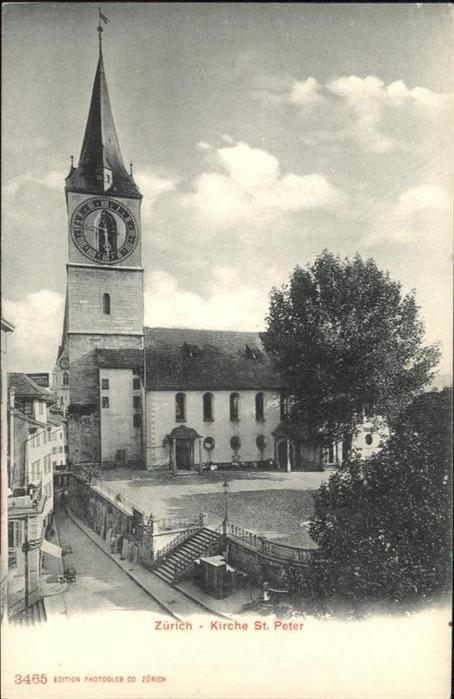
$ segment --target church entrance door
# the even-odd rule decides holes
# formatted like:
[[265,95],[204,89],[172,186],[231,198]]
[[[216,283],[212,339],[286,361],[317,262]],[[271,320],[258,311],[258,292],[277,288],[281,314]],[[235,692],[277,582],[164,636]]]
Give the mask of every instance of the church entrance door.
[[177,469],[182,469],[189,470],[192,465],[192,460],[193,444],[192,440],[188,439],[176,439],[176,463]]

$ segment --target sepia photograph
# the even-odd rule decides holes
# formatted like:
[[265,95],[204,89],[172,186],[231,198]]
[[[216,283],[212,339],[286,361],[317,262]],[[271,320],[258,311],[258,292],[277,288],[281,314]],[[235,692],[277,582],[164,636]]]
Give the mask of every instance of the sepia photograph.
[[450,696],[452,560],[452,297],[453,12],[450,3],[37,2],[2,3],[1,461],[1,557],[2,695],[7,699],[89,699],[93,697],[375,699],[443,699]]

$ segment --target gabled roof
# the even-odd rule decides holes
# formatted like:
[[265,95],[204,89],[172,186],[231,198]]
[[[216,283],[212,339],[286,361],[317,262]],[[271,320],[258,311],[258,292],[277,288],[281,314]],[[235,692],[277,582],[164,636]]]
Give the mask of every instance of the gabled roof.
[[55,403],[55,395],[53,394],[47,389],[39,385],[32,379],[24,373],[8,373],[8,382],[9,388],[14,388],[16,397],[23,398],[35,399],[51,403]]
[[259,333],[250,332],[156,328],[144,328],[147,351],[146,359],[147,367],[146,385],[148,390],[277,390],[280,385],[279,377],[273,369],[263,347]]
[[[263,347],[259,334],[251,332],[199,330],[175,328],[144,328],[146,348],[146,390],[279,390],[280,386],[279,376],[273,369]],[[98,366],[105,368],[143,368],[144,354],[142,350],[126,349],[108,350],[99,348],[96,353]]]
[[[115,195],[121,195],[137,198],[142,198],[131,174],[126,171],[123,160],[113,118],[104,67],[101,47],[96,71],[88,117],[81,151],[78,166],[72,168],[66,179],[66,190],[88,192],[103,194],[107,191]],[[104,186],[104,170],[109,170],[112,175],[112,186],[105,191]]]

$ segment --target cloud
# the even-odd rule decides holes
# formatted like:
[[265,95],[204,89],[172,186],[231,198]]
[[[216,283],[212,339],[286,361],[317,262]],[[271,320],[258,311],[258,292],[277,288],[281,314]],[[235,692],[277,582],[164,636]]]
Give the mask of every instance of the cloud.
[[421,185],[409,189],[400,194],[395,210],[395,214],[400,218],[407,218],[426,209],[432,209],[442,212],[449,211],[451,205],[451,201],[447,193],[440,187],[432,185]]
[[397,149],[421,148],[420,129],[426,128],[425,135],[429,141],[434,137],[433,124],[448,113],[450,103],[448,94],[436,92],[421,86],[410,88],[400,79],[387,84],[374,74],[364,77],[352,75],[338,77],[323,85],[313,75],[301,80],[288,75],[270,76],[259,75],[253,79],[252,95],[264,104],[276,107],[297,108],[297,112],[305,126],[305,140],[309,143],[343,141],[354,142],[367,152],[379,154],[393,151]]
[[16,196],[24,187],[28,187],[36,184],[49,189],[63,190],[65,175],[63,172],[54,170],[49,172],[44,176],[36,174],[32,172],[27,173],[23,173],[7,181],[3,188],[4,196],[11,198]]
[[4,299],[2,311],[7,319],[16,326],[15,332],[8,338],[8,371],[50,371],[54,364],[62,330],[64,307],[64,296],[48,289],[42,289],[35,292],[29,293],[21,300]]
[[157,199],[165,192],[170,192],[174,190],[178,182],[178,178],[172,178],[159,176],[150,169],[143,169],[138,171],[134,176],[136,181],[143,196],[141,213],[144,220],[148,220],[152,217]]
[[309,77],[303,81],[296,80],[293,84],[288,99],[291,105],[292,104],[299,107],[305,107],[319,104],[325,101],[325,99],[321,93],[322,87],[314,77]]
[[241,142],[228,147],[218,148],[215,152],[216,160],[221,172],[204,172],[196,178],[193,184],[193,192],[182,196],[182,206],[186,209],[195,212],[203,228],[208,234],[240,225],[260,225],[263,234],[265,224],[277,217],[311,209],[337,210],[344,205],[346,197],[344,193],[321,174],[299,175],[293,173],[281,174],[279,162],[273,155],[262,149],[250,147],[247,143]]
[[145,288],[145,323],[150,326],[205,328],[210,329],[260,330],[263,328],[267,299],[256,289],[240,282],[237,271],[231,268],[214,268],[210,282],[212,293],[207,298],[181,287],[173,275],[161,270],[152,271],[147,278]]

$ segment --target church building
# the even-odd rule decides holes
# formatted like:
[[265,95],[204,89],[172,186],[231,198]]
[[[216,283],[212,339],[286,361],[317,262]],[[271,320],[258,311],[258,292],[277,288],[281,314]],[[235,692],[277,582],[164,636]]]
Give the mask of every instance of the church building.
[[[286,413],[285,401],[281,395],[280,381],[263,349],[259,334],[254,333],[144,327],[141,207],[142,196],[130,171],[125,168],[110,104],[102,52],[102,30],[99,26],[99,57],[78,166],[72,162],[65,186],[68,221],[69,257],[67,265],[67,288],[62,339],[53,376],[53,388],[67,411],[69,462],[73,464],[128,465],[152,469],[166,467],[173,471],[198,469],[202,466],[242,464],[253,469],[275,464],[280,468],[303,467],[300,450],[296,450],[278,427]],[[336,462],[334,451],[329,449],[324,456],[325,462]]]

